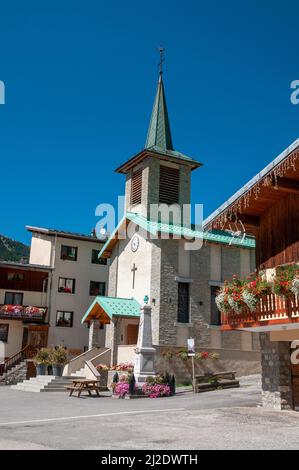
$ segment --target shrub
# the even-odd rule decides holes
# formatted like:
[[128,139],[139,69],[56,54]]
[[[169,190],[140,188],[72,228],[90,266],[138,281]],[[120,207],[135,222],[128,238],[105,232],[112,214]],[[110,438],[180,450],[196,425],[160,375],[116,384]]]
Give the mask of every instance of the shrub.
[[50,354],[50,350],[47,348],[41,348],[37,353],[35,357],[34,358],[34,362],[39,365],[49,365],[51,362]]
[[67,353],[66,349],[62,346],[58,346],[56,347],[51,349],[49,353],[50,359],[50,363],[53,365],[65,365],[67,362]]

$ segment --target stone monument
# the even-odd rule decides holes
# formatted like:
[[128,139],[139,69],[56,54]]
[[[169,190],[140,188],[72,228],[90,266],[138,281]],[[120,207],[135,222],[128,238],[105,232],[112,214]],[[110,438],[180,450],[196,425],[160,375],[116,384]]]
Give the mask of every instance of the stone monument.
[[156,351],[152,344],[152,334],[151,311],[151,306],[147,304],[148,300],[147,296],[144,297],[145,305],[141,309],[138,337],[137,346],[135,350],[134,373],[137,383],[144,383],[147,377],[155,375],[155,355]]

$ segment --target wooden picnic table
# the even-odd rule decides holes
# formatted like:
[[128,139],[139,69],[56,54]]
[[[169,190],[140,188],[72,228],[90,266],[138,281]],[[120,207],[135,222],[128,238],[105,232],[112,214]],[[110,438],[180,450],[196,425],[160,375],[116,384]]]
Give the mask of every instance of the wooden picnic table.
[[100,396],[100,392],[99,394],[100,389],[99,380],[83,379],[75,379],[72,381],[72,385],[66,386],[66,389],[70,391],[70,396],[72,396],[74,392],[78,392],[78,398],[79,398],[82,392],[86,390],[88,392],[89,396],[92,396],[92,391],[95,391],[97,396]]

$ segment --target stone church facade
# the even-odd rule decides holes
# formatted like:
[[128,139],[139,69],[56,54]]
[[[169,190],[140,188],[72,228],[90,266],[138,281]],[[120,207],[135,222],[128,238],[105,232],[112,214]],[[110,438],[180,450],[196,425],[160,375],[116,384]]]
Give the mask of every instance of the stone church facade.
[[[160,76],[145,149],[123,164],[116,171],[126,175],[126,211],[123,219],[99,254],[110,259],[108,296],[112,299],[133,299],[142,305],[146,295],[152,308],[152,326],[153,344],[157,351],[157,366],[159,370],[171,369],[182,378],[189,372],[176,358],[166,363],[163,353],[167,350],[177,351],[187,346],[187,338],[194,338],[197,350],[219,351],[220,357],[213,366],[221,370],[225,369],[235,370],[240,374],[247,374],[259,371],[259,340],[255,333],[234,331],[226,332],[220,329],[221,319],[215,303],[215,293],[224,280],[234,276],[246,276],[255,269],[254,240],[245,236],[241,237],[218,231],[204,233],[180,220],[169,220],[169,212],[153,211],[153,205],[180,209],[182,214],[186,205],[190,204],[191,173],[202,164],[173,149],[162,76]],[[139,317],[131,312],[107,316],[101,307],[97,316],[84,316],[85,321],[92,321],[92,328],[105,317],[106,345],[112,350],[111,360],[114,364],[133,357],[134,349],[137,340]],[[194,250],[186,250],[186,236],[201,242],[202,247]],[[121,237],[124,231],[129,231],[131,236]]]

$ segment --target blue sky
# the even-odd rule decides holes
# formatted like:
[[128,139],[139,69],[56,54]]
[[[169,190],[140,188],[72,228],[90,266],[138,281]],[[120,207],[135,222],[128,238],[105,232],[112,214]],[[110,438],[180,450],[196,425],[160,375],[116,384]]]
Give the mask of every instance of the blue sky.
[[0,5],[0,79],[6,84],[6,104],[0,106],[1,210],[0,233],[28,243],[30,238],[24,227],[28,224],[89,233],[98,220],[93,213],[100,202],[116,203],[118,195],[124,193],[124,176],[114,173],[115,168],[143,147],[157,83],[158,45],[163,44],[166,49],[164,81],[175,148],[202,161],[205,165],[192,174],[192,202],[203,203],[206,217],[299,136],[299,107],[290,103],[290,82],[299,78],[298,55],[298,2],[290,0],[213,1],[209,2],[197,0],[140,2],[136,0],[105,2],[101,0],[40,2],[35,0],[21,1],[11,0]]

